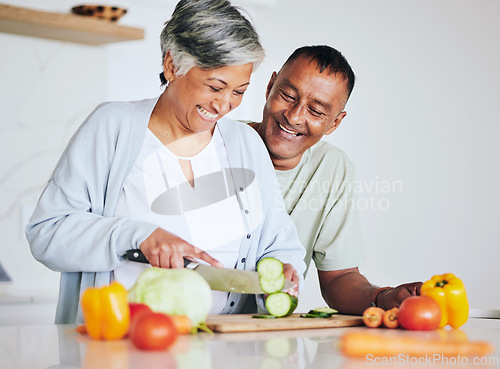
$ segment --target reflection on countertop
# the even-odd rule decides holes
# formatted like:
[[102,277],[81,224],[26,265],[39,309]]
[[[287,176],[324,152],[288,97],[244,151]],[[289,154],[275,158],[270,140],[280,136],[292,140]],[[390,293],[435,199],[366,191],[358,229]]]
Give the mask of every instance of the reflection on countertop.
[[0,327],[5,326],[43,325],[49,325],[54,323],[57,299],[57,296],[52,293],[41,291],[36,292],[32,290],[14,288],[14,286],[2,283],[0,286]]
[[[157,369],[161,368],[184,369],[188,368],[199,369],[282,369],[311,369],[334,368],[352,369],[373,367],[375,362],[364,359],[354,359],[343,357],[338,348],[338,339],[346,330],[369,329],[361,327],[279,331],[253,333],[199,334],[195,336],[180,336],[176,343],[167,351],[152,352],[136,350],[129,340],[109,341],[97,341],[76,333],[73,325],[47,325],[45,326],[30,326],[0,327],[0,360],[3,368],[30,369],[80,368],[85,369]],[[500,320],[471,319],[460,331],[471,340],[487,340],[496,347],[500,347]],[[480,366],[486,368],[500,365],[497,351],[492,356],[484,358]],[[397,362],[390,365],[391,368],[418,367],[422,363]],[[432,362],[433,367],[442,368],[458,367],[455,365],[448,365],[442,362]],[[472,367],[472,357],[468,363],[462,361],[459,367]],[[416,334],[434,335],[439,332],[410,332]]]

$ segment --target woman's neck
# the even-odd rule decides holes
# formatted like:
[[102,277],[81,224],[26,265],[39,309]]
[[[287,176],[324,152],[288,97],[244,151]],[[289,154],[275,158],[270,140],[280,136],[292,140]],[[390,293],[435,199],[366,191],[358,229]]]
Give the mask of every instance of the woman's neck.
[[165,104],[162,98],[165,95],[162,95],[154,108],[149,121],[148,127],[153,134],[173,153],[178,156],[185,157],[190,157],[195,155],[201,151],[207,146],[211,139],[215,126],[210,130],[203,132],[191,132],[184,127],[173,117],[169,113],[168,104]]

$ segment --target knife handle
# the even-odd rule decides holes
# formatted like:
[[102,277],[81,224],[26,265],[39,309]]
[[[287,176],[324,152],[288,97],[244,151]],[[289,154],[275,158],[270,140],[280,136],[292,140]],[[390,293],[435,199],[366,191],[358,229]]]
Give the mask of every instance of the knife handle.
[[[139,249],[130,249],[126,251],[127,259],[130,261],[145,263],[149,263],[148,259],[144,256],[143,252]],[[191,261],[185,258],[184,259],[184,267],[185,267],[191,263],[193,263]]]

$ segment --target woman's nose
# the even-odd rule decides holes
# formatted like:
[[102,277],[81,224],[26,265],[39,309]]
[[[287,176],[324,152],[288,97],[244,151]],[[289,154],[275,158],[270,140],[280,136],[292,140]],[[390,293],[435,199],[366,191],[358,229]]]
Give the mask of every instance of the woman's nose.
[[232,105],[231,97],[224,94],[212,102],[212,106],[216,109],[219,115],[224,115],[230,112],[233,108],[233,103]]

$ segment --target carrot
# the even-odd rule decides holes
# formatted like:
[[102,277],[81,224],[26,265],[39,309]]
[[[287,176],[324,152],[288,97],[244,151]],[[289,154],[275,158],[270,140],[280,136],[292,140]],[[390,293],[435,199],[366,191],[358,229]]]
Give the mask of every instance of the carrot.
[[75,328],[75,330],[76,332],[82,335],[86,335],[87,333],[87,328],[85,324],[81,324],[79,325]]
[[186,334],[194,332],[195,330],[189,317],[182,315],[169,315],[169,316],[174,324],[179,334]]
[[373,328],[379,327],[382,324],[383,320],[384,310],[378,307],[368,307],[363,313],[362,319],[366,326]]
[[466,342],[451,340],[425,339],[414,336],[403,335],[399,334],[392,335],[378,334],[375,332],[347,332],[340,338],[340,349],[344,355],[354,357],[366,357],[371,354],[375,357],[383,357],[396,356],[400,354],[404,354],[413,357],[421,357],[427,355],[439,354],[446,357],[461,356],[484,356],[493,352],[494,348],[490,343],[482,341],[472,341]]
[[394,308],[389,310],[386,310],[383,316],[383,321],[384,325],[388,328],[398,328],[400,324],[399,323],[398,317],[399,313],[399,309],[398,308]]

